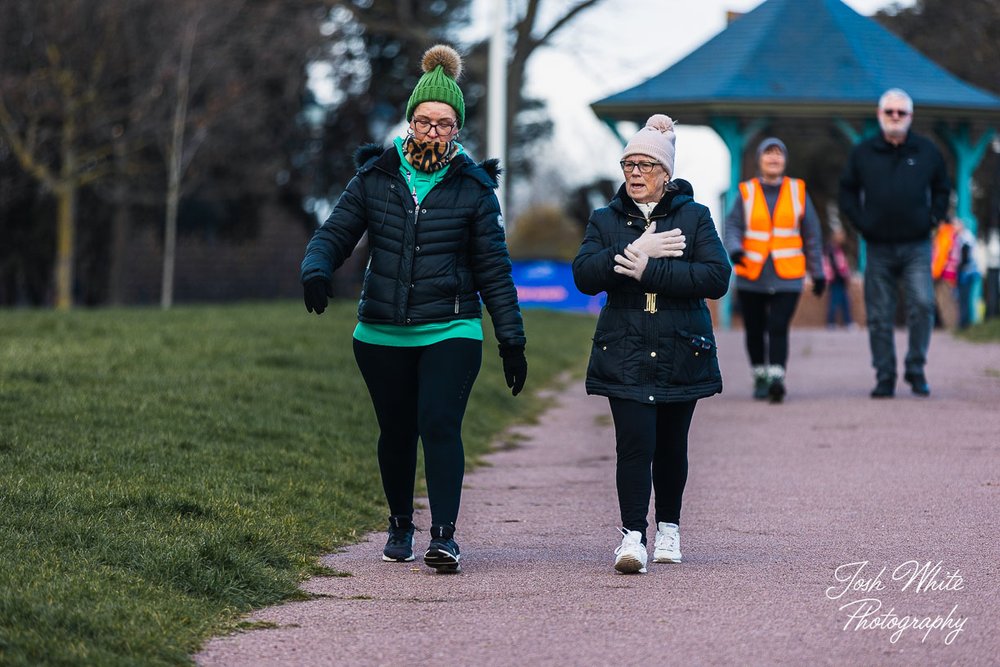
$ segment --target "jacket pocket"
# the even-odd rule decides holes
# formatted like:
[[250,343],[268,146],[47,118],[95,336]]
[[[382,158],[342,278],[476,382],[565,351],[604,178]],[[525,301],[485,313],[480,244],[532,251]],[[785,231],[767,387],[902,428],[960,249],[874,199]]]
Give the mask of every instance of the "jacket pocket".
[[693,334],[682,330],[677,333],[674,346],[673,371],[672,384],[691,385],[710,381],[718,376],[717,348],[715,342],[711,338],[697,334]]
[[587,374],[588,378],[599,381],[619,384],[623,384],[623,368],[625,357],[625,330],[604,332],[597,331],[593,338],[593,344]]

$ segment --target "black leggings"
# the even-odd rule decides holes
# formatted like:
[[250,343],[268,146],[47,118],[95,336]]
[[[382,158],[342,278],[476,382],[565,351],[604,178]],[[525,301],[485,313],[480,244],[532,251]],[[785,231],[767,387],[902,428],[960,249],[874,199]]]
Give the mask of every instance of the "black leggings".
[[617,468],[616,479],[622,524],[625,529],[639,531],[645,535],[651,488],[655,491],[655,521],[679,524],[683,492],[686,484],[688,465],[687,453],[688,435],[696,401],[650,405],[630,400],[609,398],[615,426],[617,446]]
[[[788,356],[788,344],[790,324],[800,296],[800,292],[777,292],[773,294],[738,290],[738,295],[744,324],[746,347],[752,366],[759,366],[768,364],[786,367]],[[767,336],[767,354],[765,357],[765,332]]]
[[412,516],[418,436],[422,442],[432,526],[454,524],[458,515],[465,464],[461,428],[469,396],[481,364],[482,341],[464,338],[457,338],[422,347],[395,347],[369,344],[354,340],[355,359],[368,387],[379,425],[378,458],[384,492],[392,515]]

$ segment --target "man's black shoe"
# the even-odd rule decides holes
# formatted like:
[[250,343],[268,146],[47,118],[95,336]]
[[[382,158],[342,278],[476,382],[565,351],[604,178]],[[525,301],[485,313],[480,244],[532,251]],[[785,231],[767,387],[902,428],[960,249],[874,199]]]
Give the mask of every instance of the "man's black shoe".
[[415,528],[410,517],[398,516],[389,516],[388,540],[383,550],[383,560],[390,562],[408,562],[414,560],[413,545]]
[[871,398],[892,398],[894,395],[895,380],[884,379],[886,380],[879,380],[870,394]]
[[904,376],[904,380],[909,383],[913,394],[921,396],[930,396],[930,388],[923,373],[906,373]]
[[429,547],[424,555],[424,563],[435,570],[439,574],[445,574],[456,573],[460,571],[460,550],[453,538],[454,526],[433,526],[431,530],[432,536]]

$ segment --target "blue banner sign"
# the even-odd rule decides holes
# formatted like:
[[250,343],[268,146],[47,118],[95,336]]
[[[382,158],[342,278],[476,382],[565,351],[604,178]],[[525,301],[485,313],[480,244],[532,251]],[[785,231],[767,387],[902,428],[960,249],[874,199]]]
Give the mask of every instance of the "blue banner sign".
[[578,291],[574,283],[571,264],[567,262],[560,262],[547,260],[513,261],[513,278],[521,306],[598,313],[605,300],[605,294],[590,297]]

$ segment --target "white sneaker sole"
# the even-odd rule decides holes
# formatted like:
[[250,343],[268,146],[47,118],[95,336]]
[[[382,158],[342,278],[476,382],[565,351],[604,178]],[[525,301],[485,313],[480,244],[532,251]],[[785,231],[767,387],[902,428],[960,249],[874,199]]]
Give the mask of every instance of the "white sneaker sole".
[[395,558],[387,556],[384,553],[381,559],[385,562],[411,562],[415,560],[415,556],[411,554],[408,558]]
[[435,549],[429,549],[424,556],[424,561],[427,566],[432,568],[439,574],[453,574],[461,572],[461,563],[460,565],[461,554],[454,555],[446,551]]
[[678,564],[682,562],[681,557],[673,558],[666,556],[654,556],[653,562],[658,563],[669,563]]
[[639,559],[629,556],[625,556],[615,561],[615,570],[623,574],[646,573],[646,568]]

